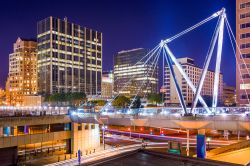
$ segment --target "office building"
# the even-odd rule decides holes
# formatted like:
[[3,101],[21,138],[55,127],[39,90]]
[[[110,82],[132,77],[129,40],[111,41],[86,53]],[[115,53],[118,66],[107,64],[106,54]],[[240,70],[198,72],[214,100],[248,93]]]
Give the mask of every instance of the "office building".
[[103,98],[107,98],[108,99],[112,98],[113,94],[114,80],[114,76],[113,71],[104,71],[102,74],[102,79],[101,90],[101,94]]
[[156,66],[154,70],[154,65],[152,64],[153,60],[153,58],[146,64],[143,63],[147,60],[146,59],[145,57],[142,61],[140,61],[149,51],[149,50],[142,48],[137,48],[139,49],[135,49],[123,51],[118,52],[114,57],[114,91],[117,93],[122,94],[126,96],[134,96],[138,94],[138,95],[143,97],[145,95],[149,93],[156,93],[158,88],[158,67]]
[[[166,89],[165,105],[179,105],[180,103],[173,79],[170,73],[169,67],[166,67],[165,74],[165,80],[164,82]],[[185,72],[190,79],[197,88],[199,81],[202,70],[202,69],[195,65],[194,60],[190,58],[186,57],[185,58],[181,58],[177,59],[178,61],[182,66]],[[176,75],[177,81],[182,91],[184,99],[187,105],[191,106],[192,103],[194,98],[194,94],[192,90],[187,83],[175,65],[173,65],[174,71]],[[214,79],[215,73],[212,71],[207,71],[207,72],[203,85],[201,92],[201,96],[212,97],[213,95],[213,91]],[[219,79],[219,86],[218,91],[219,89],[218,97],[218,101],[222,101],[223,85],[223,76],[224,75],[220,74]]]
[[38,82],[39,92],[43,94],[65,93],[74,92],[83,92],[89,95],[96,95],[101,93],[102,58],[102,33],[96,31],[79,25],[77,24],[68,22],[67,17],[63,20],[53,17],[49,17],[38,22],[37,27],[38,53]]
[[7,103],[8,105],[21,106],[23,103],[23,97],[26,95],[36,95],[37,93],[37,42],[34,40],[28,39],[18,38],[14,45],[13,54],[12,52],[9,56],[9,71],[8,78],[6,86],[6,97]]
[[5,105],[6,103],[6,91],[5,90],[0,88],[0,105]]
[[[250,93],[250,72],[249,74],[250,68],[250,0],[236,0],[236,41],[240,48],[240,52],[236,51],[237,55],[236,72],[236,87],[237,101],[238,105],[249,105]],[[239,55],[241,51],[242,55]]]

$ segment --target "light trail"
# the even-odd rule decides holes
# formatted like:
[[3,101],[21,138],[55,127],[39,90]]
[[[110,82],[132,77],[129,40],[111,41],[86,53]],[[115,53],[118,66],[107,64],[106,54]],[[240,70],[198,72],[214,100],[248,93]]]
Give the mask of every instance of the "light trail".
[[[151,138],[155,139],[160,138],[162,140],[175,140],[186,141],[187,138],[171,136],[154,135],[152,134],[139,133],[131,132],[131,136],[133,137],[137,137],[138,138],[140,134],[141,139],[143,137],[147,138]],[[236,141],[232,141],[216,140],[211,140],[210,143],[216,145],[227,145],[238,142]],[[117,130],[108,129],[106,130],[107,132],[116,133],[125,134],[129,136],[130,134],[130,132]],[[189,138],[190,141],[192,141],[196,142],[196,139],[194,138]]]

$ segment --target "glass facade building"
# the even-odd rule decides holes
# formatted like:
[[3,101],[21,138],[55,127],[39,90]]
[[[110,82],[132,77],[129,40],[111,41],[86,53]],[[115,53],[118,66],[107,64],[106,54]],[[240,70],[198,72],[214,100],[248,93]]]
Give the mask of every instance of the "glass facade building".
[[111,98],[113,95],[113,90],[114,76],[113,71],[103,71],[102,76],[102,85],[101,83],[102,92],[101,94],[103,98]]
[[67,21],[67,17],[63,20],[53,17],[49,17],[38,22],[37,27],[38,55],[38,89],[41,94],[67,93],[70,92],[84,92],[88,95],[96,95],[101,93],[102,60],[102,33]]
[[154,58],[151,58],[149,62],[145,65],[146,58],[144,58],[140,63],[139,61],[150,51],[148,50],[143,48],[139,48],[137,49],[122,51],[118,52],[114,57],[114,89],[115,93],[124,94],[122,95],[129,96],[134,96],[138,94],[138,95],[143,97],[145,95],[149,93],[156,93],[158,89],[158,67],[156,66],[154,71],[154,66],[152,63]]

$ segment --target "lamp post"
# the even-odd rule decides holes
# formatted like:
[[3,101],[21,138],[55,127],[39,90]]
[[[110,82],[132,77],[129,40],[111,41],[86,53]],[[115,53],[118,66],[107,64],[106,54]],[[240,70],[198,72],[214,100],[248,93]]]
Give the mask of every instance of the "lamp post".
[[187,143],[186,150],[187,156],[189,156],[189,152],[190,142],[189,138],[190,134],[189,136],[189,130],[186,131],[187,135]]
[[104,149],[105,151],[105,131],[107,128],[107,126],[103,125],[102,128],[102,136]]
[[208,144],[208,152],[210,149],[209,144],[211,140],[210,136],[209,138],[208,136],[206,140]]

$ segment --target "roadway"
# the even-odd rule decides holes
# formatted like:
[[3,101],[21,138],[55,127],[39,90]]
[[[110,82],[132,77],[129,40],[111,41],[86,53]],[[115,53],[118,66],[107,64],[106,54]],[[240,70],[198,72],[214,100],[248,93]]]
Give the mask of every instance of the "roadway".
[[[110,133],[113,134],[109,136],[109,135],[106,137],[110,137],[119,139],[132,141],[137,142],[142,142],[142,138],[144,139],[151,140],[152,143],[157,144],[167,145],[167,143],[161,142],[154,142],[158,140],[161,141],[175,141],[182,142],[183,145],[186,145],[187,141],[187,137],[183,137],[160,135],[156,135],[143,133],[139,133],[133,132],[116,130],[110,129],[106,129],[105,131]],[[212,139],[209,143],[211,147],[215,148],[216,147],[224,146],[232,144],[238,142],[234,140],[226,140]],[[190,139],[189,137],[190,145],[195,147],[196,145],[196,139],[195,137],[191,137]],[[130,137],[131,134],[131,139]]]

